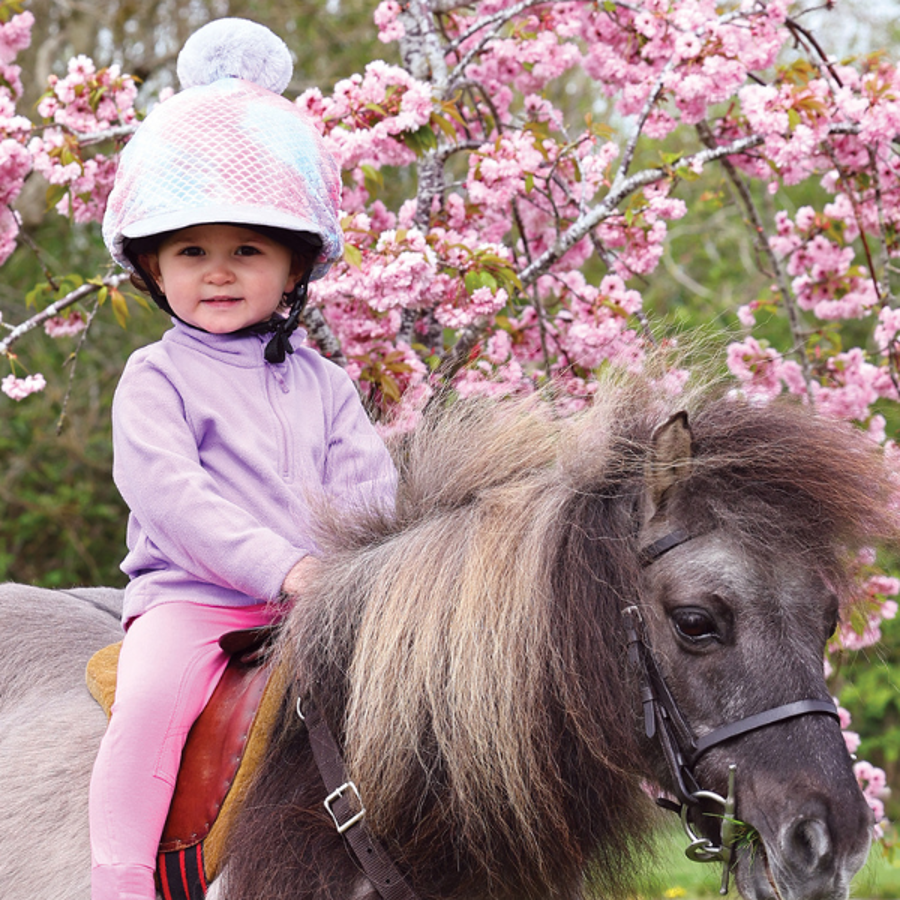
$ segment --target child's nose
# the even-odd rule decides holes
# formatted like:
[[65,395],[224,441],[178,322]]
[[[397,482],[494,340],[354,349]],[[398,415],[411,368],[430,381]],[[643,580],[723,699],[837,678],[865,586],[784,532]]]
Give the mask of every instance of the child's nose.
[[206,272],[206,278],[209,283],[216,284],[222,284],[231,283],[234,279],[234,274],[233,269],[228,260],[222,259],[211,259]]

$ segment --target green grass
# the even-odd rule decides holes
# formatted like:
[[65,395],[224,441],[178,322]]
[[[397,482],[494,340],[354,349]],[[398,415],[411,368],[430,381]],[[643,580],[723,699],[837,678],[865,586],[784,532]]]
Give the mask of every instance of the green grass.
[[[645,877],[638,895],[639,900],[709,900],[720,897],[721,866],[717,864],[701,864],[690,861],[684,854],[686,840],[679,828],[664,833],[659,843],[660,851],[656,866]],[[871,851],[867,864],[855,879],[850,897],[860,900],[900,900],[900,859],[889,861],[879,845]],[[737,900],[738,895],[733,885],[728,897]]]

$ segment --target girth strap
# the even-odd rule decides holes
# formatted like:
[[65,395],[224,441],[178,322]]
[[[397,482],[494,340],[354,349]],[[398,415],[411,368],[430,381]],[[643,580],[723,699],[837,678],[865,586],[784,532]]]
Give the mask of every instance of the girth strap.
[[688,764],[693,766],[701,756],[711,748],[736,737],[781,721],[812,713],[829,715],[839,720],[840,717],[834,702],[809,699],[796,701],[755,714],[716,729],[694,741],[689,754]]
[[339,747],[318,707],[307,697],[301,706],[298,700],[297,713],[307,726],[312,751],[327,793],[324,804],[334,822],[336,829],[347,840],[366,876],[384,900],[418,900],[418,896],[408,884],[378,841],[374,838],[364,822],[365,811],[356,785],[347,779],[344,763]]

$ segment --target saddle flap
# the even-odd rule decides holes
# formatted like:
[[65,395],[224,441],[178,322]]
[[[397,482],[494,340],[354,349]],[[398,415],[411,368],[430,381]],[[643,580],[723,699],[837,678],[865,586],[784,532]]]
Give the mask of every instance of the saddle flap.
[[184,748],[175,791],[160,843],[160,851],[164,853],[192,846],[206,838],[218,816],[244,757],[244,751],[268,680],[269,670],[266,666],[249,666],[233,656],[206,707],[190,731]]

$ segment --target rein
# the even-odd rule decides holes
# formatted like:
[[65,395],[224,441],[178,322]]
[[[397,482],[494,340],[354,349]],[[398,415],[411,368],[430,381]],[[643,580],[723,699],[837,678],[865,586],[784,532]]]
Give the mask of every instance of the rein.
[[[657,802],[663,807],[679,813],[691,845],[685,850],[689,858],[699,862],[722,862],[723,870],[720,894],[727,894],[734,845],[738,837],[735,816],[735,765],[729,767],[727,797],[701,789],[693,770],[702,756],[711,749],[735,738],[773,724],[809,714],[825,714],[840,720],[834,702],[803,698],[735,721],[719,727],[698,738],[692,732],[667,684],[647,639],[643,620],[637,607],[632,605],[622,611],[627,638],[629,662],[639,673],[645,735],[658,740],[676,788],[677,802],[661,798]],[[718,847],[708,838],[698,836],[690,825],[690,813],[705,799],[723,807],[720,841]],[[693,536],[681,529],[676,529],[642,550],[640,557],[642,567],[647,568],[671,550],[691,540]]]

